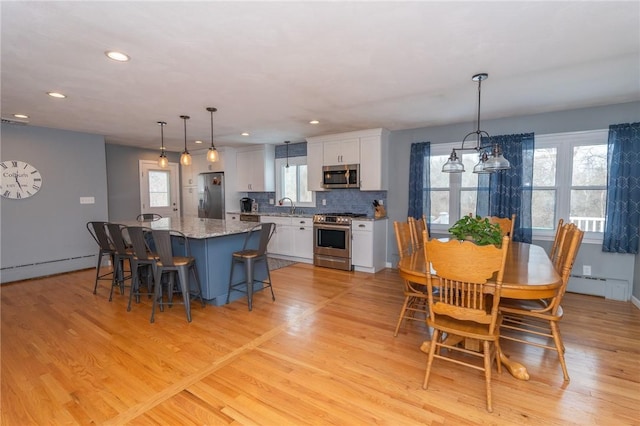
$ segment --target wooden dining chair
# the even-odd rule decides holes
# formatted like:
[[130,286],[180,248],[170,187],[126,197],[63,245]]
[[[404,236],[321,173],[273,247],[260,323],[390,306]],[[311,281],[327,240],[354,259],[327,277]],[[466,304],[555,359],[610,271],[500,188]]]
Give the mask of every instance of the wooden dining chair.
[[[509,243],[509,237],[503,237],[501,248],[491,245],[479,246],[472,242],[455,240],[444,242],[437,239],[428,240],[425,232],[424,241],[425,264],[432,266],[427,268],[427,288],[429,311],[427,323],[433,330],[428,352],[428,358],[423,387],[427,388],[430,375],[435,357],[485,372],[487,410],[492,413],[491,378],[491,365],[496,362],[498,372],[501,373],[499,337],[500,321],[499,307],[502,283]],[[482,342],[482,351],[478,352],[463,348],[447,341],[452,336],[476,340]],[[454,352],[462,353],[468,356],[452,356]],[[483,363],[478,366],[477,358],[483,358]],[[434,287],[438,287],[438,293],[433,293]],[[436,272],[434,276],[431,271],[431,267]]]
[[560,241],[562,237],[561,235],[564,222],[565,221],[561,218],[558,222],[556,229],[556,231],[551,249],[550,251],[549,258],[553,260],[558,250]]
[[562,284],[553,298],[536,300],[502,299],[500,309],[503,316],[503,322],[501,326],[501,338],[556,351],[563,372],[564,380],[570,381],[564,356],[565,350],[560,331],[559,323],[563,316],[561,302],[566,290],[573,265],[585,233],[572,224],[563,226],[567,229],[558,256],[562,261],[560,273],[562,280]]
[[423,231],[427,230],[426,219],[425,215],[423,215],[422,218],[417,219],[413,217],[409,216],[407,220],[411,231],[411,240],[412,250],[415,252],[423,249],[423,239],[422,235]]
[[488,218],[491,223],[495,223],[499,225],[501,229],[503,236],[507,235],[512,238],[513,237],[516,218],[516,214],[512,214],[511,218],[502,218],[495,216],[489,216]]
[[572,223],[565,223],[560,229],[557,233],[558,242],[551,260],[557,272],[561,275],[563,266],[567,252],[565,246],[571,239],[567,237],[578,227]]
[[[424,284],[414,283],[403,279],[403,286],[404,300],[394,333],[396,337],[403,320],[425,321],[428,310],[428,306],[426,291],[426,287]],[[412,244],[410,224],[407,222],[399,222],[395,221],[394,224],[395,235],[400,259],[411,255],[412,251]],[[416,316],[417,312],[422,315]]]

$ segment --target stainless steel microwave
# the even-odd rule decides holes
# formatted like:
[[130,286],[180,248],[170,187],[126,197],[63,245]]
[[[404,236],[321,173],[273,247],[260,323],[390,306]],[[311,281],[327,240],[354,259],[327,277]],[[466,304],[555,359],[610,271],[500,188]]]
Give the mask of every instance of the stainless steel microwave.
[[323,188],[360,188],[360,178],[359,174],[360,166],[359,164],[350,164],[346,165],[341,165],[323,166]]

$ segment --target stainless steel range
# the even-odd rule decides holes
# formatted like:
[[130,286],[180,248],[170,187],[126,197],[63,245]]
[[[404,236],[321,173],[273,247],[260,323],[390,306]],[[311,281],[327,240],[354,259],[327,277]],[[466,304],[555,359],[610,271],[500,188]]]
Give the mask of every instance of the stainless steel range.
[[330,213],[328,214],[320,214],[314,215],[313,221],[314,225],[314,265],[319,266],[350,271],[352,269],[351,258],[351,219],[355,217],[365,217],[367,214],[351,213]]

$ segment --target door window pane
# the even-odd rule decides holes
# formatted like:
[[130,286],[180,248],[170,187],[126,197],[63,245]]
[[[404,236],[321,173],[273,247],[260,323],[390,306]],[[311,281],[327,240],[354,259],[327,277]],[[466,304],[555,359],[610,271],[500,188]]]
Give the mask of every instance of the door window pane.
[[170,196],[169,192],[170,184],[170,173],[167,171],[152,170],[148,172],[149,180],[149,199],[150,207],[168,207],[170,203]]

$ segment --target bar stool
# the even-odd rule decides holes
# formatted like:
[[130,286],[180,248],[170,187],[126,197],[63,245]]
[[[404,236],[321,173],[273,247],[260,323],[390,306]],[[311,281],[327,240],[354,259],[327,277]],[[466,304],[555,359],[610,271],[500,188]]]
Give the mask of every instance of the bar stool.
[[[195,258],[190,255],[189,243],[186,235],[178,231],[160,230],[153,229],[152,232],[153,239],[158,256],[156,264],[155,279],[155,287],[152,311],[150,322],[154,323],[155,310],[157,306],[163,311],[164,304],[172,306],[173,302],[173,293],[176,292],[174,279],[177,274],[179,290],[182,294],[184,307],[188,322],[192,321],[191,312],[191,289],[189,281],[189,271],[193,274],[196,286],[196,292],[193,296],[199,298],[203,307],[205,306],[202,294]],[[166,273],[171,273],[168,282],[168,289],[167,302],[163,301],[162,288],[162,275]],[[172,246],[172,238],[176,245],[182,245],[184,248],[184,256],[175,256]]]
[[[115,249],[114,262],[114,275],[111,289],[109,299],[111,302],[113,294],[113,288],[117,285],[120,289],[120,293],[124,295],[125,281],[128,279],[133,281],[133,270],[132,266],[134,254],[131,248],[125,240],[123,233],[124,226],[116,223],[107,223],[107,228],[112,242]],[[124,261],[129,260],[129,271],[125,270]],[[126,275],[127,271],[130,275]]]
[[163,217],[159,214],[155,213],[142,213],[137,216],[136,220],[141,222],[144,221],[155,221],[160,219]]
[[[237,291],[247,294],[248,304],[248,310],[252,311],[252,300],[254,291],[263,290],[268,287],[271,290],[272,300],[275,301],[266,254],[267,246],[275,230],[275,223],[262,223],[251,228],[247,234],[242,250],[232,253],[232,260],[226,304],[229,303],[231,291]],[[237,283],[233,283],[235,264],[243,264],[245,271],[245,279]],[[255,266],[261,262],[265,265],[267,276],[267,280],[262,281],[255,279]],[[253,236],[259,231],[259,238],[257,248],[248,248]],[[265,285],[262,288],[254,289],[255,282]]]
[[89,232],[98,245],[99,249],[96,270],[96,275],[93,294],[97,294],[98,281],[103,280],[107,280],[113,283],[115,266],[109,271],[101,274],[101,265],[104,256],[108,256],[112,266],[115,265],[115,248],[110,239],[106,230],[106,226],[107,222],[99,221],[92,221],[85,224]]
[[128,233],[132,246],[133,257],[131,260],[131,268],[133,277],[131,286],[127,311],[131,311],[131,304],[134,293],[136,297],[136,303],[139,303],[141,294],[140,287],[141,268],[146,269],[146,275],[147,293],[149,297],[152,297],[154,278],[158,256],[149,249],[147,242],[146,235],[150,235],[151,228],[140,226],[127,226],[124,231]]

